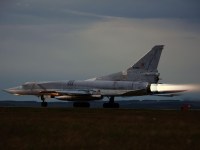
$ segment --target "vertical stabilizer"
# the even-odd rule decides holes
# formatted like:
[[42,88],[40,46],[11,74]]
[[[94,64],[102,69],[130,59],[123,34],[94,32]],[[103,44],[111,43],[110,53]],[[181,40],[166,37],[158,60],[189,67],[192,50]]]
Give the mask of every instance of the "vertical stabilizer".
[[158,70],[157,69],[160,58],[164,45],[158,45],[154,46],[151,50],[152,51],[150,51],[136,63],[130,68],[128,69],[143,69],[149,72],[153,72]]
[[95,78],[95,80],[99,80],[116,81],[139,81],[151,83],[158,83],[159,79],[159,74],[157,69],[161,54],[164,47],[164,45],[156,45],[143,57],[136,63],[131,67],[124,71],[119,72],[108,75]]

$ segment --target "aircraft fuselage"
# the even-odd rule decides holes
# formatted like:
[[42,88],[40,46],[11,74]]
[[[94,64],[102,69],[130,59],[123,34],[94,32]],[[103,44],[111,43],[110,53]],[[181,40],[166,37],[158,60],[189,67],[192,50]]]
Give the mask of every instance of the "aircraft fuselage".
[[16,87],[8,89],[6,89],[6,91],[12,94],[19,95],[34,95],[39,96],[54,97],[61,100],[77,100],[81,98],[82,96],[86,100],[102,99],[104,95],[105,96],[135,96],[146,95],[150,91],[150,87],[148,83],[146,82],[141,82],[119,81],[78,81],[70,80],[72,81],[56,82],[32,82],[26,83],[21,86]]

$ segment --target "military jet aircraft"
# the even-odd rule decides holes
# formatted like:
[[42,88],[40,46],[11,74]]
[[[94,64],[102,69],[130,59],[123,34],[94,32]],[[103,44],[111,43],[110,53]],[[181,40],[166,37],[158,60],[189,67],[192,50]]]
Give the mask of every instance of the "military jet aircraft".
[[[138,96],[149,95],[163,93],[163,91],[159,91],[155,88],[158,84],[159,78],[159,74],[157,69],[161,54],[164,46],[162,45],[156,45],[143,57],[136,63],[132,66],[127,69],[127,70],[112,74],[104,76],[94,78],[81,81],[69,80],[71,81],[64,81],[42,82],[27,82],[20,86],[12,88],[6,89],[3,91],[16,95],[34,95],[40,97],[42,101],[41,106],[46,108],[47,104],[47,98],[54,98],[59,100],[68,101],[74,101],[74,107],[90,107],[89,101],[96,100],[101,100],[105,97],[109,97],[109,102],[104,103],[103,106],[105,108],[118,108],[119,104],[114,101],[114,97]],[[169,91],[164,91],[165,93],[169,92],[171,93],[185,91],[183,90],[167,90]]]

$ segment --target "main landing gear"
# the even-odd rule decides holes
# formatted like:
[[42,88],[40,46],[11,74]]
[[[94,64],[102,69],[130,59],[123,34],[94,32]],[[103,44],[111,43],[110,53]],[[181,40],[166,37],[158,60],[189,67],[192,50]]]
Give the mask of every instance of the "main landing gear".
[[103,106],[103,108],[119,108],[119,103],[115,103],[114,100],[114,96],[112,96],[109,98],[109,102],[108,103],[104,103]]
[[41,97],[42,102],[41,103],[41,107],[47,107],[48,105],[48,104],[45,100],[45,98],[43,94]]

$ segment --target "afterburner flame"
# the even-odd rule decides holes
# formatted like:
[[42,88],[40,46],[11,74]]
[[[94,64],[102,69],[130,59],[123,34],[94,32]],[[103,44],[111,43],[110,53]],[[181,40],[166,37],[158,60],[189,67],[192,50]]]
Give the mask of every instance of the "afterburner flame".
[[170,92],[168,93],[173,92],[179,92],[190,91],[188,92],[200,91],[200,85],[184,84],[151,84],[151,88],[150,86],[151,92]]

